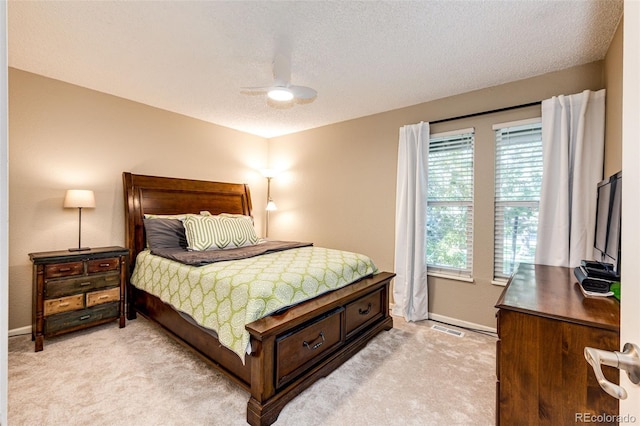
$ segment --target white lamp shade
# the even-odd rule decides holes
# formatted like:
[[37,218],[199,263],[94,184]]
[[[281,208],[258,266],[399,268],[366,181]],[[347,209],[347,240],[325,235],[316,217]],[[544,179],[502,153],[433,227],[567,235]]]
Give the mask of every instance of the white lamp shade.
[[73,190],[67,190],[64,201],[64,208],[95,208],[95,201],[94,192],[91,190],[79,190],[75,189]]
[[269,179],[270,178],[274,178],[276,175],[276,171],[272,169],[261,169],[261,172],[264,177]]
[[269,200],[267,204],[266,209],[268,211],[273,211],[277,210],[277,207],[274,201],[270,200]]

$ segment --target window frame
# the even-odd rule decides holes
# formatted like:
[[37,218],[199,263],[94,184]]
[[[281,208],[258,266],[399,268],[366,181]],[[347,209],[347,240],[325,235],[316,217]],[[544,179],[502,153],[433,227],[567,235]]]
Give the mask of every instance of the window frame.
[[[499,166],[498,155],[498,132],[503,129],[512,128],[536,124],[539,125],[540,138],[539,153],[540,173],[543,173],[542,163],[543,159],[542,142],[542,128],[541,117],[532,118],[496,124],[492,126],[494,133],[494,211],[493,218],[494,222],[493,239],[494,246],[493,257],[493,274],[492,284],[505,285],[508,281],[509,277],[503,274],[498,274],[498,269],[504,271],[504,260],[503,256],[498,256],[498,249],[503,246],[498,242],[499,235],[504,242],[504,231],[498,232],[498,223],[504,224],[504,213],[506,208],[515,207],[536,208],[538,216],[539,212],[540,197],[538,194],[537,200],[526,199],[510,200],[499,200],[498,193]],[[498,217],[501,211],[502,217]],[[542,180],[541,176],[540,185]]]
[[[432,147],[431,143],[433,139],[440,139],[449,137],[453,140],[463,138],[469,134],[471,153],[470,152],[471,169],[468,174],[471,178],[469,182],[471,186],[469,199],[463,201],[459,200],[433,200],[429,201],[429,195],[427,192],[427,213],[430,207],[460,207],[466,211],[466,268],[457,268],[448,266],[428,264],[427,258],[427,275],[470,282],[473,282],[473,244],[475,215],[474,208],[475,184],[475,127],[470,127],[451,131],[435,133],[429,135],[429,161],[431,161]],[[428,168],[428,174],[431,171],[432,165],[430,164]]]

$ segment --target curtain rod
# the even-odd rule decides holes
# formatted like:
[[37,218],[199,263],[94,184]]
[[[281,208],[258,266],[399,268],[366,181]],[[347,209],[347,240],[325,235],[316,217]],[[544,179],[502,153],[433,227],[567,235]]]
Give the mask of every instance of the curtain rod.
[[540,105],[542,101],[533,102],[519,105],[518,105],[496,109],[482,112],[473,113],[465,115],[454,117],[437,120],[429,122],[430,125],[440,123],[461,119],[468,118],[494,113],[507,111],[515,109],[523,108],[538,105]]

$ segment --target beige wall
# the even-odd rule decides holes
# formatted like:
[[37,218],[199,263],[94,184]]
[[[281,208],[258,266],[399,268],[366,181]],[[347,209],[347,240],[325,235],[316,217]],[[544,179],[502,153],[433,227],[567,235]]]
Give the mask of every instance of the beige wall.
[[623,46],[623,20],[621,20],[607,53],[604,62],[604,85],[607,90],[606,109],[605,146],[604,173],[605,178],[621,170],[622,166],[622,86]]
[[257,228],[262,229],[266,181],[257,170],[266,167],[268,143],[265,139],[144,105],[15,69],[9,69],[9,153],[10,157],[9,184],[9,328],[14,329],[31,325],[31,269],[28,253],[64,249],[77,245],[78,211],[62,207],[65,190],[75,188],[95,190],[97,208],[83,211],[82,236],[83,245],[94,246],[122,245],[124,241],[124,215],[121,176],[123,171],[145,174],[247,183],[251,185]]
[[[394,248],[395,191],[398,133],[402,125],[430,121],[537,101],[561,94],[574,94],[586,89],[602,89],[602,61],[586,65],[529,79],[434,101],[410,107],[271,139],[269,145],[269,161],[272,167],[283,170],[281,175],[272,182],[272,194],[280,209],[271,216],[270,235],[279,239],[300,239],[320,245],[361,252],[371,256],[381,270],[393,271]],[[433,125],[432,132],[472,127],[476,127],[476,181],[474,237],[474,283],[468,283],[429,277],[430,313],[495,328],[494,305],[503,287],[492,285],[493,217],[493,136],[491,124],[539,115],[539,106],[526,109]]]
[[[9,117],[10,127],[10,256],[9,260],[10,330],[31,325],[31,270],[29,252],[64,249],[77,244],[77,211],[61,208],[65,189],[79,187],[95,190],[97,209],[83,211],[83,246],[122,245],[124,240],[121,171],[157,175],[240,182],[251,184],[257,230],[263,230],[265,180],[256,170],[268,166],[282,171],[272,184],[272,195],[279,209],[271,215],[270,236],[274,238],[311,241],[315,244],[370,254],[381,270],[393,271],[396,163],[398,131],[402,125],[445,118],[541,100],[552,96],[602,88],[603,62],[598,62],[555,73],[268,140],[254,136],[15,69],[10,69]],[[494,328],[494,305],[503,287],[492,285],[492,183],[479,186],[476,195],[474,283],[429,278],[430,308],[433,313]],[[433,132],[476,126],[476,179],[480,182],[493,182],[493,137],[490,124],[539,115],[539,107],[433,125]]]

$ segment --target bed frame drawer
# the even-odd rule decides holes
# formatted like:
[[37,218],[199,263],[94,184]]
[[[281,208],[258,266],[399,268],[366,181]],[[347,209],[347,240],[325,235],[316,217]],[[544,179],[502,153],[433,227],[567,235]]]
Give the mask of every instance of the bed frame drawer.
[[352,335],[358,332],[383,316],[383,289],[380,289],[347,305],[346,308],[346,330],[347,340]]
[[297,330],[276,338],[277,363],[276,368],[276,386],[280,387],[292,380],[300,373],[308,369],[310,365],[317,363],[330,353],[344,341],[342,329],[342,320],[344,309],[342,307],[316,319]]

